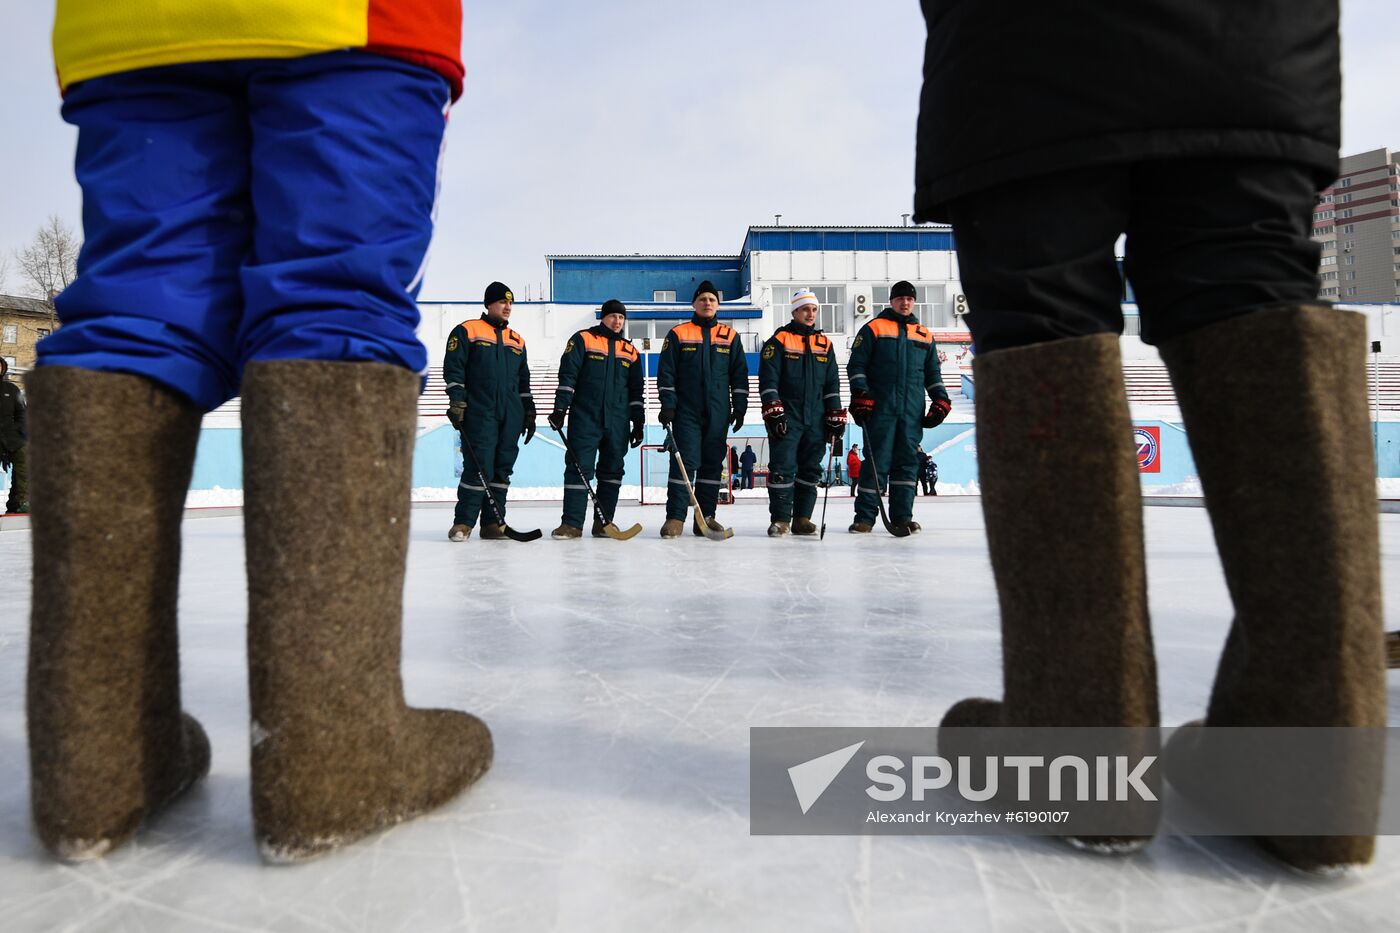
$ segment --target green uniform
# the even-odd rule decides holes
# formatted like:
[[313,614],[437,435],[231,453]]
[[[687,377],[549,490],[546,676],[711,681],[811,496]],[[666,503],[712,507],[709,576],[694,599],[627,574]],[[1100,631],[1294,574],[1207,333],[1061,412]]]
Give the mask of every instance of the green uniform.
[[[455,326],[448,338],[442,370],[449,399],[468,402],[462,426],[464,466],[453,523],[476,526],[487,488],[480,483],[483,474],[503,522],[505,514],[507,488],[519,448],[519,439],[527,416],[533,421],[535,408],[530,392],[528,361],[524,338],[505,324],[495,325],[484,316]],[[494,523],[497,515],[487,506],[487,520]]]
[[24,396],[19,387],[6,378],[8,367],[4,360],[0,358],[0,460],[11,467],[11,482],[5,510],[9,512],[28,512],[27,475],[27,412]]
[[[559,362],[559,384],[554,403],[554,411],[568,411],[568,435],[570,451],[587,479],[598,478],[597,499],[606,522],[613,519],[622,480],[631,422],[644,420],[643,369],[639,353],[630,341],[601,325],[573,334]],[[588,509],[587,490],[574,465],[565,457],[563,523],[581,529]]]
[[770,436],[768,490],[772,522],[791,522],[794,516],[810,518],[814,510],[828,438],[824,413],[841,407],[838,366],[830,339],[815,329],[794,320],[778,330],[764,345],[760,355],[759,374],[760,397],[765,405],[779,398],[784,406],[787,431],[783,436]]
[[[694,315],[691,321],[676,326],[668,333],[659,358],[657,384],[661,407],[676,410],[672,433],[695,490],[697,502],[706,517],[712,517],[717,507],[720,481],[728,449],[727,436],[732,411],[746,410],[748,394],[748,366],[736,331],[729,325]],[[690,504],[680,472],[673,456],[668,486],[667,519],[684,520]]]
[[865,457],[860,472],[855,508],[856,522],[874,526],[878,512],[876,475],[890,487],[889,512],[892,523],[910,522],[917,486],[919,466],[917,451],[923,432],[921,422],[925,412],[925,399],[949,401],[942,381],[933,333],[919,324],[913,315],[903,316],[889,307],[859,330],[846,367],[853,397],[863,392],[875,400],[875,410],[865,426]]

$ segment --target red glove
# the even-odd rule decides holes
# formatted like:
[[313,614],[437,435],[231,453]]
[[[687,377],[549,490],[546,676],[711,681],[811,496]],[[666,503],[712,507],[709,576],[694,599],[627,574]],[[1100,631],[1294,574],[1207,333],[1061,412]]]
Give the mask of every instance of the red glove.
[[859,426],[864,426],[875,410],[875,400],[866,393],[854,394],[850,407],[850,417]]
[[928,412],[921,421],[923,428],[934,428],[945,420],[951,409],[951,403],[944,399],[936,399],[931,402]]
[[781,399],[775,399],[764,404],[762,410],[762,416],[768,429],[769,435],[775,437],[782,437],[786,435],[788,427],[785,412],[785,408]]
[[825,414],[825,424],[830,443],[838,445],[843,443],[847,421],[847,410],[842,408],[828,410]]

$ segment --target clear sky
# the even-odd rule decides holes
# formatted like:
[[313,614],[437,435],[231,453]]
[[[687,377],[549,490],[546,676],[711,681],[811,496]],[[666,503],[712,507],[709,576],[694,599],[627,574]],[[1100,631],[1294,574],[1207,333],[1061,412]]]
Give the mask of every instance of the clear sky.
[[[776,213],[792,224],[898,224],[911,207],[915,124],[924,28],[917,0],[712,0],[702,3],[608,0],[585,4],[544,0],[466,1],[463,50],[468,72],[466,93],[452,113],[437,233],[422,298],[478,300],[487,282],[500,278],[522,298],[545,282],[547,253],[735,253],[749,224],[771,223]],[[51,212],[78,227],[81,201],[70,171],[76,133],[60,120],[49,38],[53,4],[12,1],[0,16],[0,186],[0,254],[22,246]],[[1400,146],[1400,0],[1344,0],[1344,153]],[[13,262],[5,291],[21,291]]]

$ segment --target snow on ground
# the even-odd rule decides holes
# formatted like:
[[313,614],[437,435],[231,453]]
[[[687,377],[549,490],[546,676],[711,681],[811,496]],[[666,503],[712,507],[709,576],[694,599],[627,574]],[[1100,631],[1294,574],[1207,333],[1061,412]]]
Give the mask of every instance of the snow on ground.
[[[956,698],[999,691],[998,623],[979,503],[950,497],[918,500],[921,536],[846,535],[850,502],[833,500],[825,541],[765,538],[766,509],[746,502],[720,511],[738,532],[731,541],[659,540],[660,508],[624,507],[617,520],[646,526],[633,541],[447,542],[448,505],[420,505],[413,510],[404,655],[409,702],[471,709],[489,721],[497,743],[496,763],[480,784],[435,814],[303,867],[267,867],[259,863],[250,833],[242,518],[238,515],[187,520],[180,588],[185,705],[205,724],[214,745],[211,777],[128,846],[105,859],[72,868],[51,863],[30,835],[23,707],[30,561],[29,531],[0,531],[0,924],[7,933],[56,930],[643,930],[1290,931],[1394,929],[1400,910],[1400,840],[1384,838],[1376,865],[1358,877],[1327,882],[1293,877],[1239,840],[1161,836],[1138,856],[1121,859],[1081,855],[1051,840],[956,837],[749,837],[748,728],[760,725],[933,725]],[[1230,614],[1206,513],[1191,507],[1145,510],[1164,721],[1175,725],[1202,712]],[[1392,604],[1400,591],[1400,515],[1383,515],[1384,573]],[[557,503],[519,503],[509,513],[517,528],[554,527]],[[1400,674],[1390,674],[1390,715],[1400,717]]]

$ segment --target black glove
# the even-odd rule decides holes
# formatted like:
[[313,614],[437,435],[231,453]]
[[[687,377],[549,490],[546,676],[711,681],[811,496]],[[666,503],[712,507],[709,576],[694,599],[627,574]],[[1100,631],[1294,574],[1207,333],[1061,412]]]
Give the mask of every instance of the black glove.
[[661,407],[658,418],[660,424],[664,427],[669,428],[675,419],[676,411],[674,408]]
[[523,402],[524,414],[523,425],[521,434],[524,438],[524,444],[527,445],[536,433],[536,410],[535,405],[532,399],[527,397]]
[[776,438],[785,437],[788,431],[788,426],[785,411],[785,407],[781,399],[775,399],[763,404],[762,416],[770,436]]
[[857,392],[853,396],[850,408],[850,417],[857,425],[863,427],[876,408],[874,399],[864,392]]
[[741,429],[744,423],[745,413],[745,408],[736,406],[731,410],[731,421],[733,428],[736,432]]
[[928,412],[920,421],[923,428],[934,428],[945,420],[951,409],[951,405],[949,401],[942,399],[936,399],[931,402]]
[[637,448],[642,444],[644,438],[645,428],[644,418],[636,416],[631,419],[630,447]]
[[447,417],[456,430],[461,430],[468,404],[466,401],[452,401],[448,408]]
[[566,417],[566,411],[556,409],[549,415],[547,420],[549,424],[556,432],[561,431],[564,425]]

